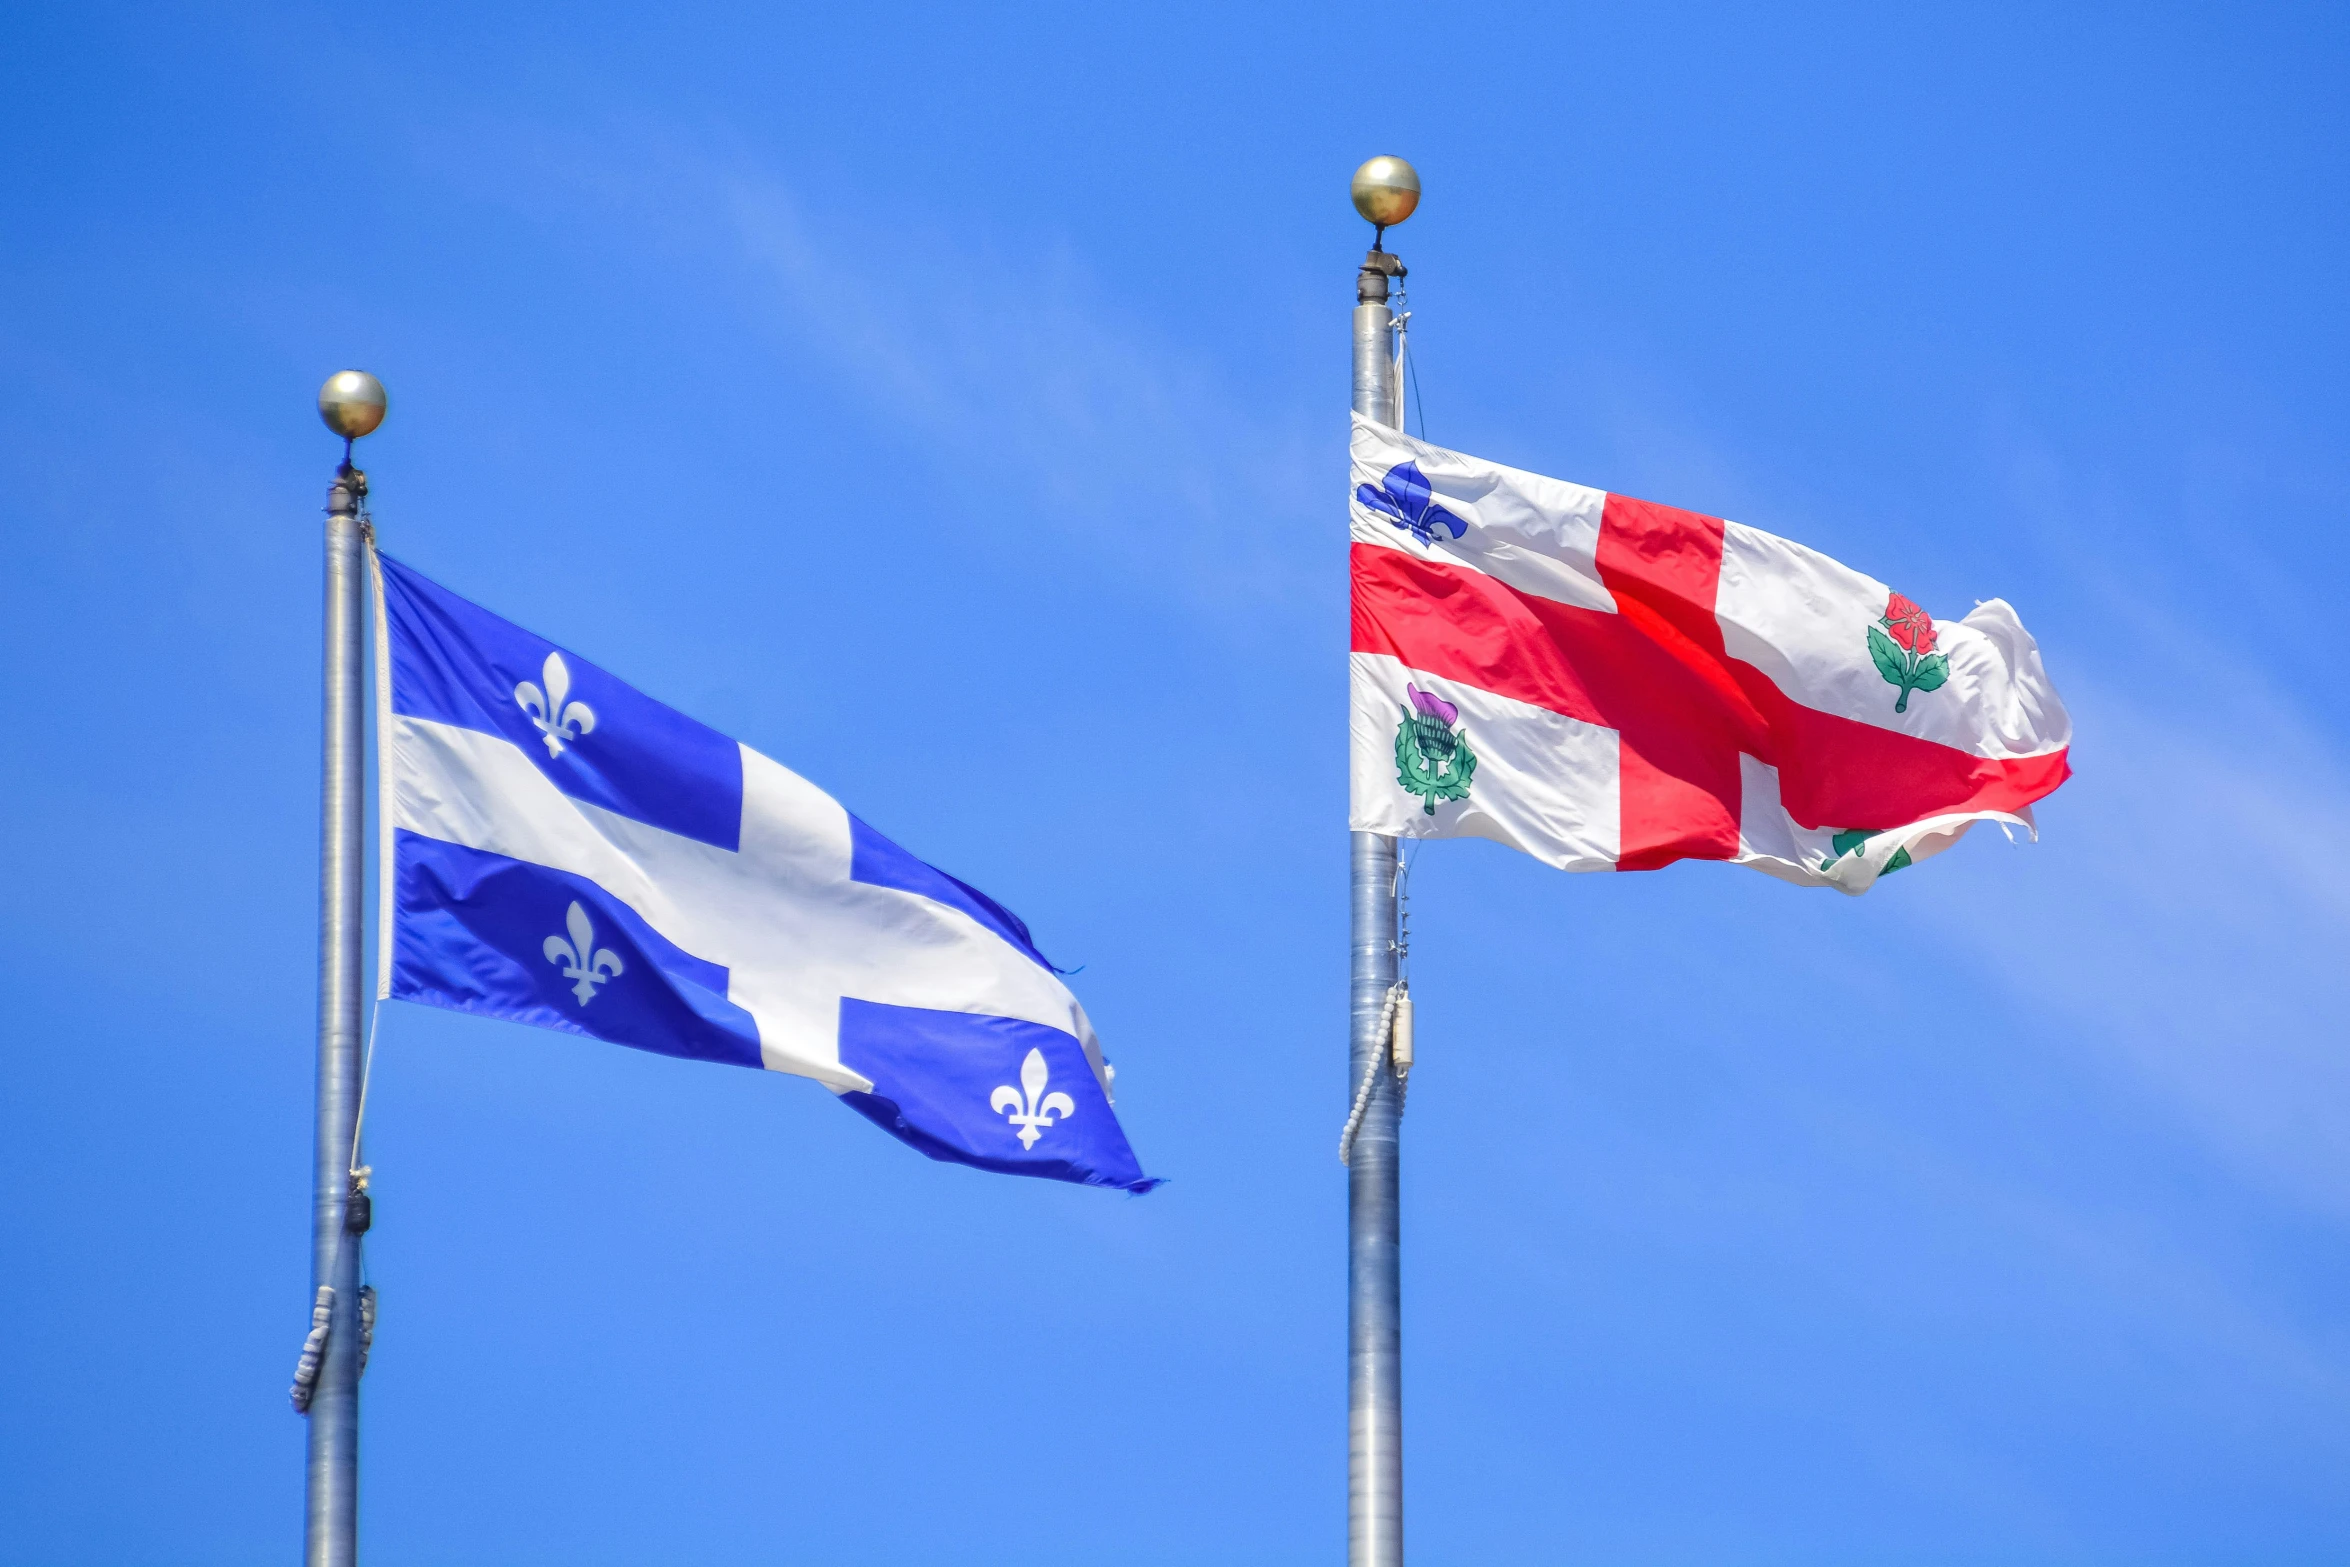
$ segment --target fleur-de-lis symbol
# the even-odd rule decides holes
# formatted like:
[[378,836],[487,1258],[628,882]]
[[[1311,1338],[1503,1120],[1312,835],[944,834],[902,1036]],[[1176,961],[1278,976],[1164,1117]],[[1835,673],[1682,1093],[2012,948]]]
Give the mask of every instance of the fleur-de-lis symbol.
[[540,731],[551,758],[561,755],[566,743],[593,731],[597,720],[593,709],[583,702],[566,700],[571,688],[570,672],[560,652],[549,652],[542,669],[544,688],[527,681],[518,683],[514,692],[517,703],[531,715],[535,727]]
[[1467,524],[1442,506],[1433,503],[1433,488],[1415,463],[1407,462],[1391,467],[1379,487],[1358,484],[1354,495],[1359,504],[1386,517],[1391,523],[1412,533],[1422,544],[1432,544],[1439,533],[1453,540],[1464,536]]
[[576,900],[569,905],[566,917],[570,940],[558,935],[547,937],[542,947],[547,961],[561,966],[562,978],[575,980],[574,993],[583,1006],[595,998],[598,986],[621,975],[626,969],[622,960],[613,950],[594,947],[595,932],[589,917],[580,904]]
[[1074,1102],[1063,1092],[1044,1093],[1050,1071],[1040,1049],[1031,1048],[1022,1065],[1020,1090],[1004,1084],[994,1089],[990,1102],[992,1111],[1006,1114],[1011,1125],[1017,1127],[1024,1149],[1032,1149],[1044,1130],[1055,1124],[1055,1113],[1062,1121],[1074,1114]]

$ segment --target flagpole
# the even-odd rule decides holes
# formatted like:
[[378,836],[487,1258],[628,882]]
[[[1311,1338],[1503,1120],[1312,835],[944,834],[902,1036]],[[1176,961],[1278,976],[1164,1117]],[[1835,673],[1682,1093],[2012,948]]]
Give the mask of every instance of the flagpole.
[[372,1207],[363,1196],[354,1203],[355,1136],[360,1088],[364,660],[362,640],[365,549],[361,512],[367,477],[351,463],[350,442],[378,427],[385,410],[385,393],[373,375],[348,370],[330,378],[319,395],[321,417],[346,440],[345,456],[330,487],[325,542],[324,678],[318,1037],[312,1251],[313,1298],[330,1288],[326,1339],[307,1408],[305,1567],[352,1567],[356,1563],[361,1250]]
[[[1351,835],[1350,1099],[1369,1073],[1375,1080],[1354,1138],[1349,1166],[1348,1332],[1349,1460],[1349,1567],[1400,1567],[1403,1560],[1399,1185],[1399,1096],[1386,1034],[1387,996],[1396,979],[1396,839],[1357,831]],[[1358,212],[1379,227],[1373,248],[1358,271],[1353,327],[1352,406],[1358,415],[1401,428],[1401,389],[1394,372],[1388,280],[1405,276],[1401,261],[1383,248],[1384,228],[1409,216],[1420,194],[1417,174],[1401,159],[1382,157],[1366,162],[1353,178],[1352,194]]]

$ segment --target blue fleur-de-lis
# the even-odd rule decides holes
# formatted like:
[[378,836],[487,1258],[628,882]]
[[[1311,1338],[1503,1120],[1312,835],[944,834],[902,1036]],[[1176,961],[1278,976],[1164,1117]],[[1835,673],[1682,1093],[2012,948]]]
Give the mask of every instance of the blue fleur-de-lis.
[[1074,1113],[1075,1105],[1068,1094],[1060,1092],[1045,1093],[1050,1071],[1040,1049],[1030,1049],[1021,1067],[1021,1086],[1002,1085],[995,1088],[990,1102],[993,1112],[1006,1115],[1010,1125],[1018,1128],[1024,1149],[1032,1149],[1044,1130],[1055,1124],[1055,1114],[1064,1121]]
[[1467,532],[1465,522],[1432,501],[1433,491],[1426,478],[1412,461],[1391,467],[1379,487],[1359,484],[1354,495],[1360,504],[1387,517],[1395,525],[1410,531],[1422,544],[1433,544],[1440,529],[1449,539],[1459,539]]
[[545,688],[526,680],[515,685],[515,701],[530,715],[552,758],[560,756],[566,744],[595,729],[596,713],[584,702],[567,700],[571,687],[570,670],[559,652],[549,652],[542,669]]

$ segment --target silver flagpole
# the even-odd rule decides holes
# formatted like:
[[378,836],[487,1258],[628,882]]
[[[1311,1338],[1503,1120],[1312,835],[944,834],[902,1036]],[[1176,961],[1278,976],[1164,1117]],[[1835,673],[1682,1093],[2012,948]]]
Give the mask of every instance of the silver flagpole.
[[354,1183],[356,1123],[360,1090],[364,660],[362,641],[365,562],[360,505],[366,493],[366,476],[351,464],[349,442],[376,429],[386,409],[383,387],[371,374],[346,370],[329,379],[320,393],[319,410],[329,427],[346,438],[346,453],[329,493],[326,547],[319,1003],[313,1220],[313,1291],[327,1306],[327,1334],[308,1405],[305,1561],[308,1567],[353,1567],[357,1560],[358,1384],[361,1361],[360,1285],[362,1241],[372,1205]]
[[[1396,978],[1396,840],[1357,831],[1351,835],[1351,1097],[1369,1072],[1376,1077],[1352,1147],[1349,1175],[1349,1567],[1400,1567],[1403,1560],[1398,1095],[1385,1027],[1388,993]],[[1381,156],[1365,163],[1353,178],[1352,193],[1357,210],[1380,230],[1358,274],[1353,324],[1353,410],[1400,429],[1402,388],[1394,374],[1388,280],[1405,276],[1401,261],[1383,248],[1384,228],[1409,216],[1420,195],[1417,173],[1402,159]]]

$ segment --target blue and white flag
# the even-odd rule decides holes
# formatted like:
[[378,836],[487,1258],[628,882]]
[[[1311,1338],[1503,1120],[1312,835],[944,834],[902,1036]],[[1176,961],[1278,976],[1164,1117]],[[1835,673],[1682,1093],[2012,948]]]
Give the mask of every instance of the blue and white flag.
[[392,559],[375,557],[385,909],[380,995],[551,1028],[666,1054],[809,1076],[922,1153],[987,1169],[1141,1191],[1150,1187],[1111,1109],[1112,1073],[1083,1010],[1016,917],[992,899],[900,849],[787,768],[638,692],[589,662],[460,598]]

